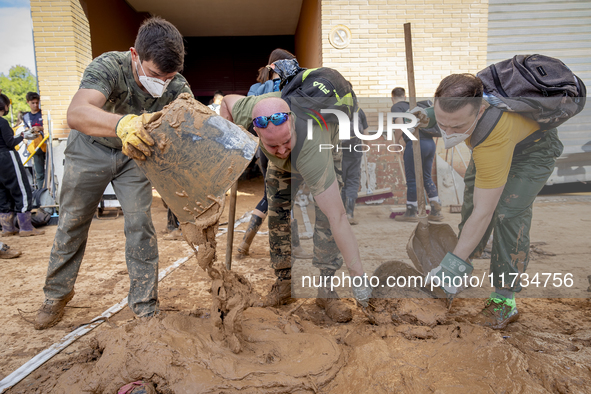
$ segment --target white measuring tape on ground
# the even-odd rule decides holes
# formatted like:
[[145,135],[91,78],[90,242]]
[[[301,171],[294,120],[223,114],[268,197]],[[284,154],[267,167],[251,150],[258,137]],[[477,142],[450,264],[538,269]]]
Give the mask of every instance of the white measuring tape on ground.
[[[234,227],[235,229],[241,224],[245,223],[249,221],[252,215],[252,211],[248,211],[250,212],[247,212],[240,218],[235,222]],[[228,232],[227,228],[224,228],[220,227],[219,229],[220,233],[224,234]],[[257,235],[268,235],[268,232],[257,232]],[[233,231],[236,233],[237,232],[244,233],[247,231],[245,230],[237,230]]]
[[306,233],[300,233],[299,235],[301,239],[311,239],[313,236],[313,229],[307,211],[307,206],[309,202],[313,202],[313,198],[311,194],[308,196],[300,189],[296,195],[294,203],[298,205],[300,208],[306,230]]
[[[123,309],[129,303],[126,296],[122,301],[114,305],[108,309],[99,316],[93,319],[90,323],[78,328],[65,336],[58,342],[35,356],[12,373],[0,381],[0,393],[14,386],[42,365],[78,339],[102,324],[104,321]],[[193,253],[191,255],[180,259],[167,268],[160,271],[158,277],[159,282],[163,280],[167,275],[186,262],[189,258],[193,257]],[[235,227],[249,220],[250,218],[250,212],[248,212],[235,222]],[[220,231],[216,234],[216,238],[226,233],[228,229],[222,229],[226,231]]]
[[306,206],[302,206],[300,207],[304,223],[305,229],[306,227],[306,232],[300,234],[300,238],[304,239],[308,239],[312,238],[313,234],[313,229],[309,219]]

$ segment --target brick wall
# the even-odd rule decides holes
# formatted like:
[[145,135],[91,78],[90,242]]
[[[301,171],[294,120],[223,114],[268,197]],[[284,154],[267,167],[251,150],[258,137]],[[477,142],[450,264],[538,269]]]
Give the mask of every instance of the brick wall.
[[54,138],[66,137],[70,130],[67,125],[66,113],[72,97],[78,89],[79,83],[85,68],[92,61],[89,25],[84,12],[78,0],[30,0],[33,23],[36,59],[40,93],[45,121],[47,125],[47,114],[51,111],[53,126]]
[[[452,73],[470,72],[475,73],[486,66],[488,15],[488,0],[424,0],[420,2],[413,0],[322,0],[322,54],[323,66],[337,68],[353,85],[358,97],[389,97],[394,87],[401,86],[408,90],[405,53],[403,23],[411,22],[412,32],[416,91],[418,97],[431,97],[441,79]],[[404,186],[395,154],[377,155],[372,151],[368,159],[374,162],[379,158],[378,188],[393,186],[395,197],[386,203],[403,204],[406,198]],[[351,43],[344,49],[335,49],[329,41],[329,34],[332,28],[340,24],[347,26],[351,32]],[[377,129],[377,112],[389,112],[388,102],[381,108],[373,108],[375,112],[367,111],[370,129]]]

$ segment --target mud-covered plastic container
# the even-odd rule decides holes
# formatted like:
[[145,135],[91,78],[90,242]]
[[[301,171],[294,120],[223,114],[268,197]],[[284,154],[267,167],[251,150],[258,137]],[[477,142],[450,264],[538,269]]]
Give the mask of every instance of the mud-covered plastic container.
[[226,192],[239,177],[253,158],[259,141],[242,128],[225,119],[194,99],[188,94],[184,93],[162,110],[162,116],[145,127],[156,142],[153,148],[153,154],[144,161],[136,161],[162,198],[181,222],[193,222],[197,219],[207,215],[208,209],[225,196]]

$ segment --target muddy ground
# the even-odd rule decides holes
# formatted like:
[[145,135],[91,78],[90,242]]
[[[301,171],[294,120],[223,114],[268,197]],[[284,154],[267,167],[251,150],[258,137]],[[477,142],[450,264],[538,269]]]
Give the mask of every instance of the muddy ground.
[[[552,289],[529,288],[523,293],[544,298],[524,298],[517,301],[521,319],[502,332],[471,325],[467,319],[484,305],[482,298],[458,298],[447,315],[430,300],[381,300],[375,302],[381,325],[371,325],[350,299],[345,301],[355,310],[352,323],[334,324],[310,299],[292,314],[296,302],[277,309],[250,308],[245,312],[242,327],[245,349],[237,355],[210,339],[208,278],[193,257],[158,284],[162,316],[146,321],[136,321],[128,307],[62,352],[7,392],[12,393],[86,392],[113,393],[124,383],[141,379],[152,381],[161,393],[234,392],[355,393],[515,393],[591,393],[591,301],[573,295],[588,296],[591,214],[591,199],[586,196],[539,197],[535,205],[531,241],[540,243],[527,272],[572,272],[576,280],[572,293]],[[34,356],[54,343],[76,327],[91,320],[126,296],[129,284],[124,257],[123,217],[93,221],[84,260],[76,285],[76,293],[59,325],[39,332],[19,316],[18,310],[35,311],[43,300],[42,287],[56,227],[47,227],[45,236],[23,239],[12,237],[4,240],[25,254],[16,260],[0,260],[2,289],[0,296],[0,380]],[[358,206],[356,213],[360,225],[355,226],[367,272],[371,272],[384,261],[397,259],[410,263],[404,249],[415,224],[401,224],[389,219],[390,206]],[[233,269],[247,278],[257,292],[265,294],[275,279],[269,266],[268,237],[257,236],[250,257],[233,263]],[[255,206],[262,192],[262,179],[240,182],[237,212],[238,217]],[[190,248],[181,241],[166,241],[159,237],[160,263],[161,270],[191,253]],[[156,195],[152,212],[159,236],[166,227],[166,211]],[[218,260],[225,259],[226,239],[218,237]],[[487,271],[489,260],[475,260],[476,273]],[[446,221],[456,229],[460,216],[445,212]],[[471,289],[466,294],[485,296],[489,289]],[[238,245],[243,234],[237,232],[234,245]],[[303,240],[303,245],[310,250],[312,240]],[[564,294],[571,298],[550,298]],[[227,211],[221,220],[227,222]]]

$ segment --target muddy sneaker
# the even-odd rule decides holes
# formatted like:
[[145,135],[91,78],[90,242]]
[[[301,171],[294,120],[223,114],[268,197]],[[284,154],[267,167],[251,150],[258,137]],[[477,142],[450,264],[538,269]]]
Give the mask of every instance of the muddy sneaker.
[[411,204],[407,204],[405,213],[402,215],[395,216],[394,220],[396,221],[403,222],[418,222],[418,217],[417,215],[418,207]]
[[291,279],[282,279],[278,278],[267,295],[263,297],[260,301],[254,303],[254,306],[261,307],[275,307],[286,304],[291,298]]
[[430,203],[431,209],[427,219],[430,221],[434,221],[439,222],[444,220],[443,216],[441,212],[441,205],[440,203],[435,201],[431,201]]
[[35,321],[34,329],[38,330],[46,329],[52,327],[58,323],[61,319],[64,313],[64,309],[66,305],[74,296],[75,293],[73,289],[71,292],[67,294],[65,298],[61,300],[45,300],[41,307],[38,311]]
[[343,323],[348,322],[352,320],[352,310],[340,300],[337,293],[322,287],[318,288],[318,295],[316,299],[316,304],[325,310],[326,315],[332,320],[336,322]]
[[514,297],[512,299],[506,298],[496,293],[492,293],[490,297],[487,301],[484,309],[471,320],[472,323],[498,330],[505,329],[507,325],[517,320],[519,315]]
[[20,251],[11,250],[9,246],[5,244],[0,242],[0,259],[10,259],[15,258],[21,255]]

